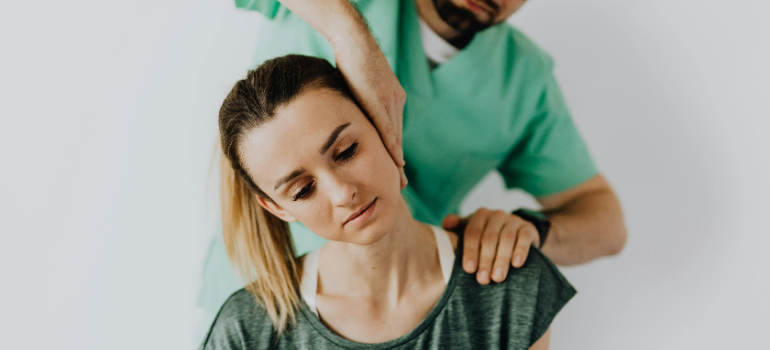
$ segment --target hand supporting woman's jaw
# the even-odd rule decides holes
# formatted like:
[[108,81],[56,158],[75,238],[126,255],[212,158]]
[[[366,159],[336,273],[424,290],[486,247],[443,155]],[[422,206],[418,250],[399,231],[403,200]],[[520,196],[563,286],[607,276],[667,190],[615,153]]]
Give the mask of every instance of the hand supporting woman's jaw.
[[299,221],[316,234],[329,240],[365,245],[379,241],[383,235],[396,228],[398,218],[411,217],[400,193],[398,169],[382,143],[376,130],[357,106],[352,101],[329,89],[311,89],[300,94],[290,102],[276,109],[274,118],[245,135],[240,151],[244,165],[256,183],[270,198],[259,198],[259,203],[276,216],[286,221]]

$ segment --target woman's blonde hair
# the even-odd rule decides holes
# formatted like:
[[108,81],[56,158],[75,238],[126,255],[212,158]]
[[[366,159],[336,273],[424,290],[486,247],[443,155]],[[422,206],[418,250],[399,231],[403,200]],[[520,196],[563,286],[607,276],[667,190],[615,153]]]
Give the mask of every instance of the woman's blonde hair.
[[270,213],[259,205],[257,197],[272,201],[270,197],[257,186],[244,166],[241,142],[247,133],[272,119],[277,108],[291,101],[305,91],[310,89],[327,88],[354,102],[352,95],[340,71],[323,59],[297,55],[288,55],[267,61],[257,68],[250,71],[245,79],[238,81],[225,99],[219,113],[219,125],[222,156],[220,163],[222,220],[225,245],[231,265],[244,284],[246,289],[254,295],[271,319],[277,332],[282,333],[289,324],[293,324],[300,304],[299,283],[302,268],[297,259],[288,224]]

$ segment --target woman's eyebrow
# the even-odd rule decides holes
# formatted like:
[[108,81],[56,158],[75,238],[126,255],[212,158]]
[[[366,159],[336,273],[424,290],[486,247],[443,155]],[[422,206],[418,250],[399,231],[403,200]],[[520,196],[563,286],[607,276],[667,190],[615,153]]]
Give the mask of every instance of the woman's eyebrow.
[[274,189],[274,191],[276,190],[282,185],[288,182],[301,175],[305,172],[305,168],[301,168],[296,170],[295,170],[286,176],[283,177],[276,182]]
[[337,127],[330,135],[327,140],[325,144],[319,149],[319,153],[323,155],[323,154],[327,152],[328,150],[336,140],[341,132],[347,127],[352,124],[351,123],[347,123]]

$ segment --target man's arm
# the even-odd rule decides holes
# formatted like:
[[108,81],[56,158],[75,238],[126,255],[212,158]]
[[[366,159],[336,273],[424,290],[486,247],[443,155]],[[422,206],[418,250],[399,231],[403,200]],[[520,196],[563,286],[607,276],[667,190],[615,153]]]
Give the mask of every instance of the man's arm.
[[559,265],[573,265],[588,262],[599,257],[618,254],[625,244],[627,235],[619,201],[611,188],[602,175],[596,175],[583,183],[560,193],[536,198],[543,207],[543,212],[551,222],[551,227],[546,240],[541,249],[553,262]]
[[367,35],[371,36],[367,27],[366,23],[349,0],[279,0],[279,2],[307,23],[327,39],[332,44],[344,44],[345,40],[354,37],[358,39]]
[[337,65],[348,83],[354,96],[371,118],[390,154],[400,169],[402,190],[407,183],[403,168],[405,164],[402,146],[403,113],[406,97],[406,93],[392,70],[364,20],[349,0],[279,0],[282,4],[307,23],[329,41],[333,48]]
[[556,194],[537,198],[552,225],[544,244],[539,241],[538,232],[534,225],[519,217],[499,210],[480,209],[470,216],[464,219],[452,213],[443,219],[442,225],[445,229],[452,230],[464,226],[464,241],[463,268],[468,273],[477,273],[477,281],[481,284],[504,281],[509,266],[516,268],[521,267],[526,259],[531,245],[537,246],[557,265],[572,265],[585,263],[603,256],[619,254],[626,242],[626,231],[619,202],[609,185],[601,175],[596,175],[583,183]]

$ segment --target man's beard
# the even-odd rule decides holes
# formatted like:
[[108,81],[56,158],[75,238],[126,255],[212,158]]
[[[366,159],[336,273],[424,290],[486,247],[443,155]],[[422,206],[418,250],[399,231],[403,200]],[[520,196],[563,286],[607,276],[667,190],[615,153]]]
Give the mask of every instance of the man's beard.
[[433,0],[433,3],[441,19],[450,26],[459,32],[459,36],[451,41],[452,44],[459,47],[464,47],[473,37],[476,33],[485,29],[494,24],[494,20],[499,9],[497,5],[490,1],[482,0],[486,5],[493,9],[494,13],[489,13],[489,20],[482,22],[478,18],[471,10],[457,6],[450,0]]

